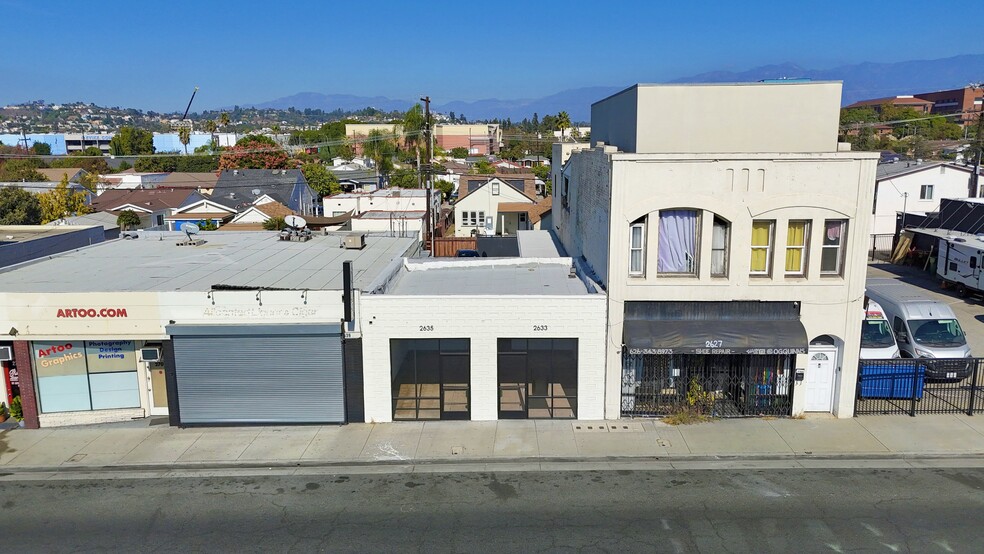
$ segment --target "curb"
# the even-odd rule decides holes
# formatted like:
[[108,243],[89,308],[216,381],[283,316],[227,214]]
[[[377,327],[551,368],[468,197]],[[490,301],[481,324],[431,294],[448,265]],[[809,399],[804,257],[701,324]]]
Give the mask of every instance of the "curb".
[[0,467],[0,478],[14,474],[41,473],[109,473],[264,469],[275,470],[314,468],[381,468],[432,467],[445,465],[464,466],[491,465],[573,464],[671,464],[692,462],[725,464],[743,462],[752,464],[766,462],[825,461],[855,462],[972,460],[984,463],[984,453],[911,453],[836,454],[724,455],[687,455],[663,457],[642,456],[584,457],[487,458],[446,458],[394,460],[304,461],[188,462],[178,464],[129,464],[94,466],[77,465]]

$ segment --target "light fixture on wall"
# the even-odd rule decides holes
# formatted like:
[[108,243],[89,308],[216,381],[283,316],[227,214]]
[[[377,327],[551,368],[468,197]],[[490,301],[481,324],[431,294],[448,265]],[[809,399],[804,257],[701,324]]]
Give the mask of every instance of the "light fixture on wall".
[[16,328],[12,327],[11,327],[8,333],[11,336],[16,336],[20,333],[19,332]]

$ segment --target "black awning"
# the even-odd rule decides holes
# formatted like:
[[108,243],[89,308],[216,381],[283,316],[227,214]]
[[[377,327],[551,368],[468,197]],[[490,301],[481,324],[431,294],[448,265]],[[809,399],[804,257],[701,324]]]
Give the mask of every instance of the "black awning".
[[623,340],[629,354],[793,354],[806,353],[808,345],[807,333],[800,320],[736,320],[685,320],[629,319],[624,322]]

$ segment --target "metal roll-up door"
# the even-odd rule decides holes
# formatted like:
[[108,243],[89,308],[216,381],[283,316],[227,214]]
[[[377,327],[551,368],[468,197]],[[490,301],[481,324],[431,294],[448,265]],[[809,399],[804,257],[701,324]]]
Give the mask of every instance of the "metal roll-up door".
[[177,403],[181,424],[288,423],[345,423],[344,375],[340,325],[174,325],[167,328],[173,343]]

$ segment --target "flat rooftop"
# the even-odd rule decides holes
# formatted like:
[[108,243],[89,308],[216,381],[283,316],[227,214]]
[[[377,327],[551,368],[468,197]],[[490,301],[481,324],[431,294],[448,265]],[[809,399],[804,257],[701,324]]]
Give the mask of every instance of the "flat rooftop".
[[388,188],[386,189],[379,189],[369,192],[353,192],[337,194],[326,198],[348,198],[373,197],[391,197],[395,198],[416,197],[426,197],[427,193],[425,189],[410,189]]
[[538,295],[587,295],[589,291],[579,277],[571,276],[572,259],[568,258],[536,259],[525,258],[445,258],[441,259],[406,259],[383,294],[398,295],[483,296]]
[[208,242],[199,246],[176,246],[185,239],[184,233],[140,232],[138,239],[110,241],[64,253],[46,259],[0,269],[0,292],[125,292],[148,291],[208,291],[217,285],[298,290],[342,290],[342,262],[352,260],[355,286],[363,289],[396,259],[404,256],[416,244],[414,239],[367,235],[365,248],[358,250],[341,248],[342,240],[347,233],[316,235],[307,242],[280,241],[277,232],[204,232],[196,236]]
[[422,218],[426,215],[426,211],[420,210],[386,211],[384,210],[371,210],[355,216],[356,219],[389,219],[393,218],[397,219],[401,218],[414,219],[418,219]]
[[95,225],[65,225],[55,226],[23,225],[0,225],[0,245],[8,243],[18,243],[49,236],[55,236],[93,227]]

